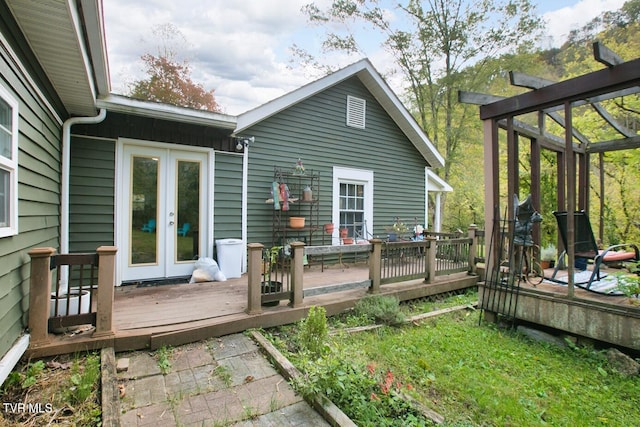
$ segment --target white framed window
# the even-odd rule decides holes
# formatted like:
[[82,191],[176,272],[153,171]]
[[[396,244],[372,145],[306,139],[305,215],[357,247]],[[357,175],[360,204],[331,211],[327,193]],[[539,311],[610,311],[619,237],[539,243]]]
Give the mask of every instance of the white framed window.
[[366,100],[348,95],[347,98],[347,113],[346,122],[347,126],[363,129],[365,128],[366,110]]
[[[347,237],[368,240],[371,236],[373,225],[373,196],[374,176],[373,171],[340,167],[333,167],[333,222],[337,225],[336,230],[347,228]],[[332,243],[340,244],[339,231],[334,232],[336,238],[332,239]]]
[[18,199],[17,191],[18,153],[18,102],[7,90],[0,86],[0,238],[18,234],[18,211],[17,207]]

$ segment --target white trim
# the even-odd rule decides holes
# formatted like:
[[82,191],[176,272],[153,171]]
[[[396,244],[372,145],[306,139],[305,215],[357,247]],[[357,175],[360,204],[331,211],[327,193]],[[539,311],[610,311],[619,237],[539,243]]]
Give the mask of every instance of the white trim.
[[3,357],[0,361],[0,384],[1,386],[22,357],[29,346],[30,338],[30,334],[25,334],[20,337]]
[[429,229],[429,192],[435,193],[435,202],[433,231],[437,232],[441,232],[441,198],[443,192],[449,192],[453,191],[453,188],[441,178],[428,168],[425,168],[425,229]]
[[134,115],[144,117],[150,117],[156,119],[161,119],[199,125],[212,126],[220,128],[232,130],[236,127],[236,117],[224,114],[207,111],[203,110],[199,110],[159,103],[139,100],[113,94],[110,94],[97,100],[96,105],[100,108],[104,108],[111,112],[117,112],[129,115]]
[[350,78],[355,76],[362,82],[421,154],[431,167],[444,167],[444,159],[424,133],[414,118],[407,110],[402,103],[376,70],[368,59],[363,59],[355,63],[269,102],[238,116],[235,133],[239,133],[264,120],[292,106]]
[[[0,169],[8,172],[9,178],[9,192],[8,197],[9,209],[7,214],[8,225],[0,228],[0,238],[17,235],[19,231],[18,226],[18,172],[19,168],[18,159],[19,129],[19,114],[18,110],[19,106],[17,99],[12,96],[3,86],[0,86],[0,98],[9,105],[11,112],[11,128],[9,129],[11,140],[11,159],[0,155]],[[1,210],[5,207],[0,207]]]
[[374,186],[374,172],[370,170],[366,170],[333,166],[332,191],[332,222],[335,224],[334,231],[331,237],[331,244],[340,244],[339,234],[340,212],[339,200],[340,194],[340,183],[351,183],[363,185],[365,190],[364,200],[365,204],[364,209],[364,219],[366,226],[366,230],[370,233],[373,229],[373,208]]
[[116,144],[115,202],[114,211],[115,216],[114,227],[114,245],[120,248],[116,262],[116,285],[121,285],[123,278],[123,271],[127,261],[126,238],[123,234],[126,230],[121,226],[124,215],[128,215],[127,208],[124,204],[124,189],[122,188],[125,178],[123,174],[128,171],[123,171],[125,146],[133,146],[163,150],[195,152],[207,154],[207,164],[208,168],[206,177],[208,188],[203,202],[205,207],[206,240],[204,253],[199,256],[212,258],[214,243],[214,224],[213,213],[215,165],[215,151],[210,148],[134,139],[126,138],[118,138]]
[[429,168],[425,168],[426,179],[427,187],[426,185],[427,191],[449,192],[454,191],[452,187]]

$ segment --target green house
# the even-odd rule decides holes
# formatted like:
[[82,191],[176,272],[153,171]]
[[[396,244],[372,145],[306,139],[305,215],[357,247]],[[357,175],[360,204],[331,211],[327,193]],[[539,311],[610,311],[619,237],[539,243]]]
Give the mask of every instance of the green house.
[[[398,221],[433,229],[439,226],[437,215],[431,225],[429,212],[439,211],[427,202],[452,189],[432,172],[444,164],[441,156],[369,61],[365,59],[239,116],[234,116],[142,101],[111,94],[103,24],[101,0],[82,0],[77,2],[0,0],[0,383],[4,380],[29,344],[28,317],[31,248],[54,247],[58,253],[93,252],[101,245],[117,245],[116,285],[189,277],[197,257],[219,258],[226,244],[233,244],[240,274],[246,270],[246,243],[261,242],[268,246],[293,239],[313,244],[346,244],[338,229],[347,229],[347,237],[359,240],[386,235],[386,227]],[[289,188],[288,198],[276,208],[273,189]],[[288,219],[293,215],[307,220],[303,228],[291,228]],[[325,231],[324,224],[335,224],[334,232]],[[306,172],[295,167],[299,159]]]

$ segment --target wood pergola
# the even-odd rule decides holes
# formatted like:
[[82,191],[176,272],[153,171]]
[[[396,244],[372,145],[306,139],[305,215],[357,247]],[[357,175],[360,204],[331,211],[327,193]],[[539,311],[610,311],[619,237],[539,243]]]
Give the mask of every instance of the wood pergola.
[[[640,90],[640,58],[625,62],[616,54],[596,41],[593,46],[595,60],[605,65],[604,69],[559,82],[553,82],[519,73],[510,72],[511,85],[532,89],[531,91],[507,98],[460,91],[459,98],[461,102],[480,105],[480,117],[483,121],[484,135],[485,207],[485,226],[487,243],[493,240],[490,236],[500,234],[500,199],[499,181],[501,166],[499,160],[499,138],[501,129],[506,131],[507,165],[507,200],[519,193],[520,171],[518,165],[521,138],[529,140],[530,148],[531,199],[535,208],[540,210],[541,149],[556,152],[557,162],[557,209],[572,212],[576,210],[589,210],[590,160],[591,155],[598,155],[602,165],[604,152],[640,148],[640,135],[617,122],[613,116],[605,110],[601,101],[637,94]],[[604,141],[590,141],[574,127],[572,118],[574,109],[586,105],[592,108],[619,134],[620,138]],[[573,267],[574,218],[570,214],[567,218],[568,296],[574,296]],[[547,133],[545,124],[548,117],[564,128],[564,138]],[[521,121],[517,117],[529,113],[537,113],[537,126],[532,126]],[[505,210],[509,218],[513,218],[515,208],[512,203],[508,203]],[[487,272],[498,262],[496,257],[487,257]],[[535,243],[540,243],[540,231],[536,226],[533,237]],[[601,194],[605,193],[602,175],[600,181]],[[602,237],[602,220],[598,236]]]

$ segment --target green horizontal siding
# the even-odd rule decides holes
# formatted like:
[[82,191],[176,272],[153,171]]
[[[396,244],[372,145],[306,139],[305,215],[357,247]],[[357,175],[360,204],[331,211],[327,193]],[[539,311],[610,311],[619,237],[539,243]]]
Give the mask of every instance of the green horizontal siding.
[[242,238],[242,165],[243,159],[242,155],[221,153],[216,151],[215,158],[214,191],[214,239],[237,238]]
[[[374,171],[374,224],[368,224],[369,230],[375,234],[383,234],[385,225],[390,225],[394,217],[409,218],[418,217],[420,223],[424,223],[425,192],[424,173],[427,163],[362,83],[354,77],[283,111],[243,132],[256,138],[249,150],[248,216],[248,237],[250,242],[271,243],[273,209],[264,202],[269,197],[274,165],[292,169],[297,158],[301,158],[305,167],[319,172],[321,177],[319,224],[331,221],[332,203],[333,166],[337,166]],[[366,99],[366,129],[359,129],[346,126],[346,104],[348,95]]]
[[[27,61],[34,59],[11,18],[11,14],[2,1],[0,7],[0,30],[11,45],[10,49],[0,42],[0,85],[18,100],[19,119],[18,128],[18,235],[0,238],[0,358],[8,351],[27,325],[30,278],[30,259],[27,252],[36,247],[59,247],[60,189],[60,146],[61,124],[40,97],[30,81],[36,81],[43,93],[53,93],[48,82],[38,79],[45,74]],[[50,105],[61,105],[58,98],[48,98]],[[15,58],[10,54],[9,49],[18,55],[19,67],[15,63]],[[29,76],[25,75],[23,69],[33,73]],[[58,111],[58,115],[64,118],[66,113]]]
[[70,194],[69,216],[70,220],[70,252],[94,252],[100,245],[114,245],[115,161],[115,141],[74,136],[71,145]]

